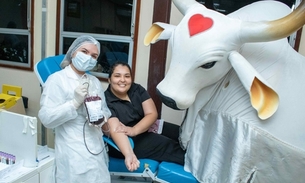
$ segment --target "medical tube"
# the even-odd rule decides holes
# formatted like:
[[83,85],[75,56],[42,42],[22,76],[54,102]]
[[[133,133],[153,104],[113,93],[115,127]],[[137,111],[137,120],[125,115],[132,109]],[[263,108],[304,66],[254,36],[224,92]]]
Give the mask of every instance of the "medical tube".
[[14,155],[0,151],[0,162],[5,164],[10,165],[15,164],[16,160],[16,157]]

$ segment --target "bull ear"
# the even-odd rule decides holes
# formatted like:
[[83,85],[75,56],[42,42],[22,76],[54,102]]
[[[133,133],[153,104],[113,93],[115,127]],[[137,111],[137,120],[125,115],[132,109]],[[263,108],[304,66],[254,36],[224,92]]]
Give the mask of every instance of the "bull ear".
[[147,46],[150,44],[153,44],[159,41],[160,40],[167,40],[171,37],[172,33],[176,26],[164,23],[159,22],[155,22],[150,28],[146,34],[144,40],[144,45]]
[[260,119],[264,120],[272,116],[276,111],[278,107],[279,103],[279,97],[277,93],[272,88],[251,65],[245,58],[236,51],[232,51],[228,58],[232,66],[236,72],[240,80],[245,88],[249,93],[252,106],[257,110]]

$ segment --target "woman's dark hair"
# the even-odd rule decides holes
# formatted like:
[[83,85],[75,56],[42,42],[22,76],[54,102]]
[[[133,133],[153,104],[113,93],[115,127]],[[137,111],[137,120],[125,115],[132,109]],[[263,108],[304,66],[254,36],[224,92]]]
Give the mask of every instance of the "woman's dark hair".
[[109,70],[108,77],[109,78],[111,78],[111,74],[112,75],[115,68],[119,65],[125,66],[128,67],[129,71],[130,71],[130,75],[131,73],[132,75],[131,68],[127,62],[120,61],[116,61],[113,65],[112,64]]

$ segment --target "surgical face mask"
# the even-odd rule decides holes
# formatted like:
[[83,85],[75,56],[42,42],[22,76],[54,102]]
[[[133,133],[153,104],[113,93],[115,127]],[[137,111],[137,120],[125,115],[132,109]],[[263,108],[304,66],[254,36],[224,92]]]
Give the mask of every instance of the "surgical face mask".
[[91,57],[91,56],[86,54],[82,52],[77,52],[77,53],[73,59],[72,57],[72,62],[75,68],[80,71],[87,71],[92,70],[95,66],[97,62],[96,60]]

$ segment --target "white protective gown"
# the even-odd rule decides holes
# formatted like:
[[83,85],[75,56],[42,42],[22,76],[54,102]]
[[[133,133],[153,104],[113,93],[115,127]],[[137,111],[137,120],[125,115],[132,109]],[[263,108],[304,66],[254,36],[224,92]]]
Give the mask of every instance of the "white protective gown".
[[[89,126],[87,122],[84,129],[87,114],[83,103],[76,111],[71,101],[74,97],[74,89],[80,84],[79,77],[72,69],[69,65],[62,70],[51,75],[46,82],[43,91],[40,104],[41,108],[38,115],[41,121],[45,127],[55,129],[55,173],[57,183],[83,183],[87,182],[94,183],[110,183],[110,175],[108,169],[108,157],[102,137],[103,134],[101,130],[93,126]],[[89,77],[90,82],[89,91],[97,91],[98,95],[102,98],[102,109],[107,120],[111,114],[105,102],[104,91],[99,80],[95,77],[89,74],[85,74]],[[102,150],[102,153],[95,155],[91,154],[87,149],[85,144],[92,153],[98,153]],[[84,131],[85,133],[85,138],[86,144],[84,142]]]
[[292,47],[287,43],[287,38],[282,40],[265,43],[252,43],[242,48],[241,52],[262,76],[274,87],[275,91],[279,94],[280,100],[279,108],[273,116],[266,120],[260,120],[255,109],[251,105],[249,95],[243,86],[238,77],[233,69],[220,81],[214,85],[200,91],[197,96],[194,104],[189,108],[187,117],[182,126],[181,142],[187,149],[185,164],[185,170],[191,172],[200,182],[211,183],[233,183],[240,182],[263,183],[286,183],[290,182],[299,183],[304,183],[305,179],[305,85],[303,81],[305,78],[305,59],[303,56],[296,54]]

